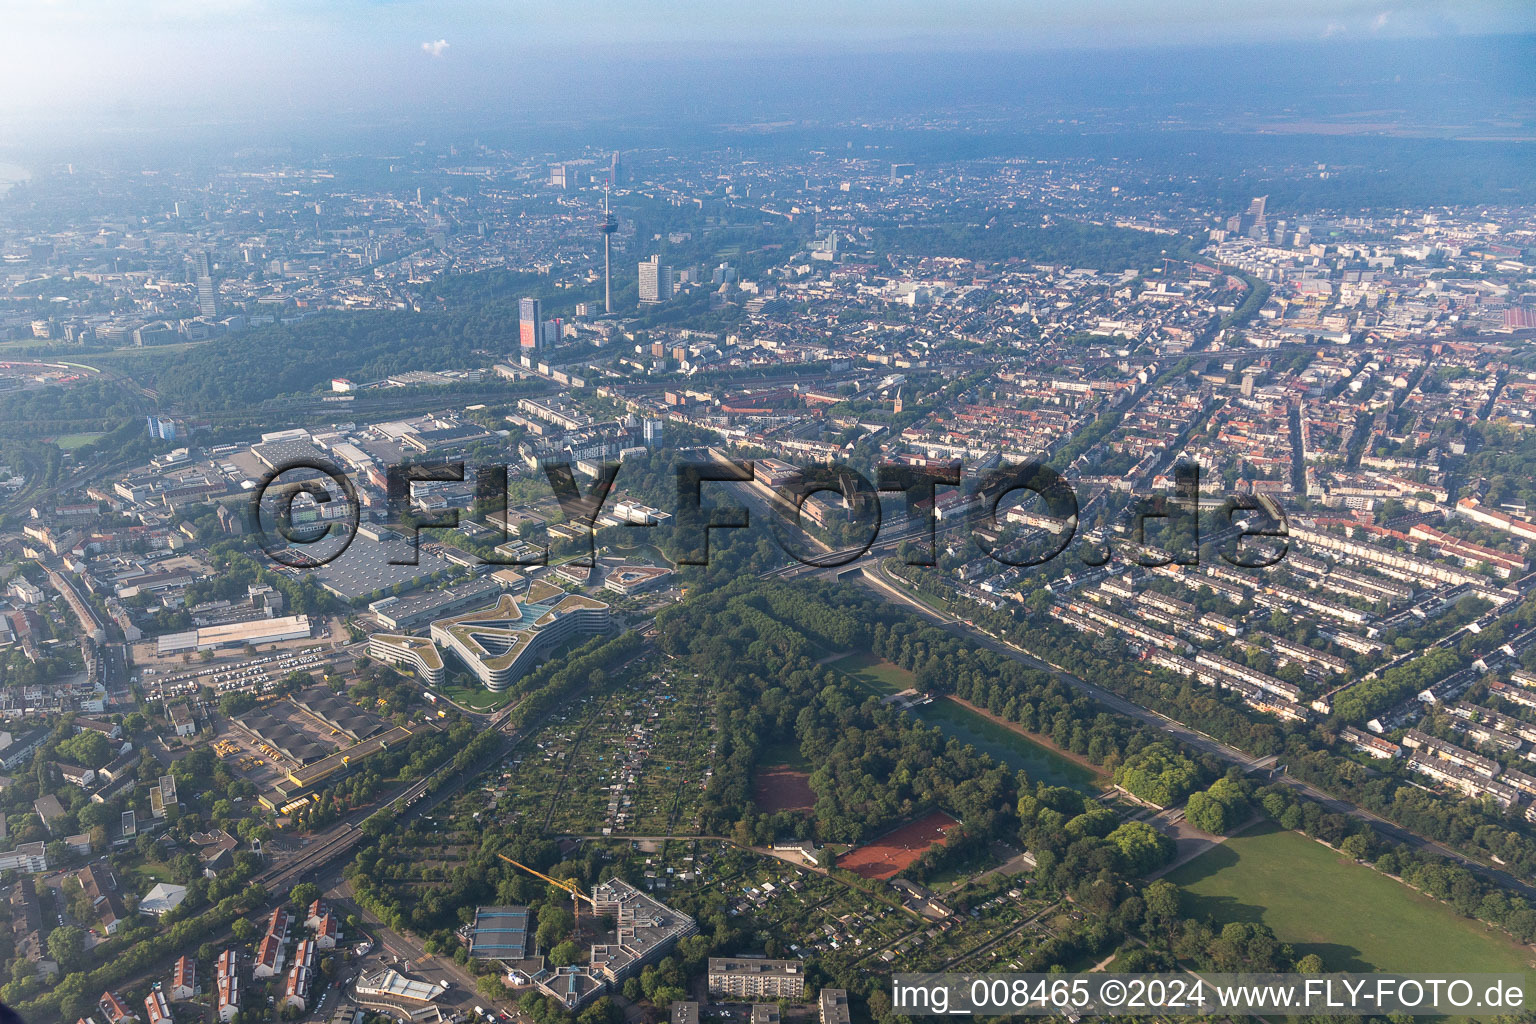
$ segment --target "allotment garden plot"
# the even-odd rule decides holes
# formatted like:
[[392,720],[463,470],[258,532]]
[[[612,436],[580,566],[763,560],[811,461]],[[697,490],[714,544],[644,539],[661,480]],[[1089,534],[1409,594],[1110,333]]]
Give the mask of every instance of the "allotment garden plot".
[[1009,969],[1017,966],[1061,927],[1070,925],[1072,912],[1052,896],[1037,895],[1035,884],[1023,877],[1000,881],[999,891],[968,901],[943,921],[929,919],[880,899],[841,880],[738,849],[702,843],[687,875],[671,877],[673,896],[686,895],[702,899],[721,899],[730,918],[762,937],[777,936],[786,955],[813,958],[831,970],[881,968],[899,961],[923,970]]
[[591,694],[552,717],[546,725],[518,747],[499,812],[540,823],[546,832],[557,835],[679,835],[696,833],[703,789],[708,780],[715,748],[713,699],[704,680],[691,673],[673,673],[663,670]]

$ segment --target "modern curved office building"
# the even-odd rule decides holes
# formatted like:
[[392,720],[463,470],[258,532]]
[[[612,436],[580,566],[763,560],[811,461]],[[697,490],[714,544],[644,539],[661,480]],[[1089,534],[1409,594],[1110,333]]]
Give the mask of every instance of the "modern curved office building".
[[501,692],[532,669],[541,656],[575,634],[594,634],[608,629],[611,617],[608,605],[580,595],[567,595],[552,587],[560,596],[552,603],[522,603],[511,595],[502,595],[494,607],[432,622],[431,641],[455,655],[492,692]]
[[493,606],[431,622],[429,638],[381,633],[370,635],[368,653],[379,660],[412,668],[429,685],[442,686],[445,671],[440,651],[449,651],[492,692],[501,692],[530,671],[545,654],[573,636],[601,633],[610,627],[609,605],[581,595],[567,594],[558,587],[541,581],[534,584],[522,599],[503,593]]
[[428,638],[399,634],[375,633],[370,635],[367,653],[376,660],[413,669],[420,679],[432,686],[441,686],[444,679],[444,664],[440,654],[433,642]]

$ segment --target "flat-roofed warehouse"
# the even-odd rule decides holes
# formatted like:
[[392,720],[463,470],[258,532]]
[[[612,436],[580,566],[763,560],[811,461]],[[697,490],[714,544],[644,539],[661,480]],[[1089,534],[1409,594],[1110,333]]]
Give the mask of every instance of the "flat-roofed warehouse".
[[312,687],[291,698],[295,705],[323,724],[354,741],[361,741],[386,728],[386,723],[378,716],[347,701],[324,687]]
[[[360,974],[354,986],[355,993],[360,996],[382,997],[386,999],[403,1000],[420,1003],[431,1003],[446,990],[443,985],[433,982],[413,979],[401,974],[393,968],[386,968],[374,973]],[[353,1020],[352,1010],[348,1008],[345,1012],[345,1020]]]
[[404,631],[479,603],[494,602],[505,589],[499,580],[488,578],[473,581],[442,590],[437,590],[411,595],[386,597],[369,605],[369,609],[383,626],[391,630]]
[[[289,768],[284,777],[273,783],[271,792],[262,794],[257,798],[267,808],[277,811],[299,797],[309,793],[322,782],[334,776],[338,777],[373,754],[407,742],[412,737],[412,730],[402,726],[392,726],[385,731],[361,742],[336,750],[315,761],[296,768]],[[429,722],[417,728],[435,729],[433,723]]]
[[165,635],[157,639],[157,654],[161,656],[193,651],[211,650],[216,648],[281,642],[287,640],[307,638],[312,634],[309,616],[300,614],[203,627],[196,630]]
[[305,464],[331,465],[335,462],[306,436],[278,439],[255,445],[251,448],[252,454],[270,469],[280,471],[285,468]]
[[392,564],[391,559],[406,561],[412,557],[409,541],[393,535],[384,541],[371,540],[367,526],[360,528],[343,552],[323,565],[306,571],[330,592],[349,602],[374,593],[384,594],[397,586],[408,589],[424,585],[438,572],[454,570],[454,566],[426,543],[416,552],[416,564]]
[[529,908],[520,906],[478,907],[469,934],[469,955],[477,959],[522,960],[532,957],[533,941]]
[[261,742],[275,749],[293,761],[302,765],[315,761],[332,752],[335,748],[316,742],[282,718],[265,709],[253,709],[233,718],[231,722]]

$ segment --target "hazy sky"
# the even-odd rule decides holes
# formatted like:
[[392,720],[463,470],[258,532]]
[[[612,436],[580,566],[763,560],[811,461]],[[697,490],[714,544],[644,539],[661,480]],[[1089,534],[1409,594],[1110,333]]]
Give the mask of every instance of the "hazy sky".
[[841,51],[968,49],[1032,50],[1268,40],[1358,40],[1536,31],[1536,4],[1528,0],[1420,0],[1408,3],[1224,0],[841,0],[553,0],[547,3],[498,0],[0,0],[0,130],[49,122],[56,128],[112,116],[232,119],[267,114],[424,109],[468,99],[559,91],[562,83],[601,76],[610,57],[637,59],[788,53],[831,56]]

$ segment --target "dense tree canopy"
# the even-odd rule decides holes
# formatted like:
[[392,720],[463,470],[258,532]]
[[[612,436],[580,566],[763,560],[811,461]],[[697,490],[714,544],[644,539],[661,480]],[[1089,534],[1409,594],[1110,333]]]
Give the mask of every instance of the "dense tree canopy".
[[1224,778],[1218,780],[1207,790],[1191,794],[1186,807],[1186,818],[1203,831],[1213,834],[1224,834],[1243,822],[1247,818],[1249,811],[1248,801],[1238,784],[1230,779]]
[[1181,801],[1199,782],[1199,770],[1193,762],[1169,747],[1160,745],[1140,751],[1115,770],[1115,782],[1137,797],[1162,807],[1170,806]]

